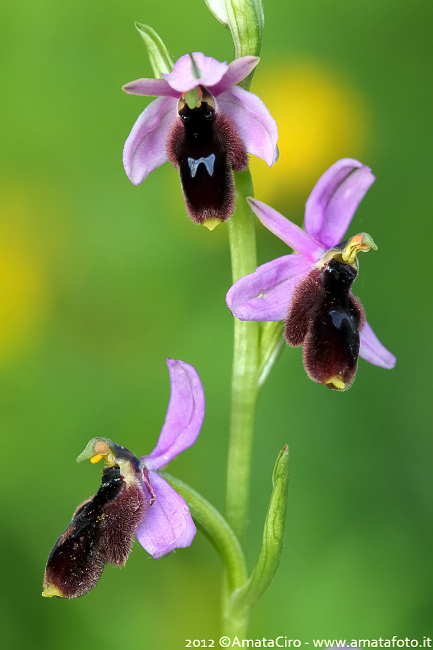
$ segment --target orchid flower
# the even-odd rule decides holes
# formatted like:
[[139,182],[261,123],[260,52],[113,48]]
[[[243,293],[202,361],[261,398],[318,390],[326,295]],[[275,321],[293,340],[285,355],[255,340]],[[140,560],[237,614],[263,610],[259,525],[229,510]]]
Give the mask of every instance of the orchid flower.
[[290,345],[304,345],[304,364],[309,375],[314,380],[340,390],[348,387],[352,381],[356,370],[358,355],[373,364],[388,369],[395,367],[396,359],[380,342],[366,321],[361,303],[351,293],[351,286],[358,272],[357,252],[377,248],[370,236],[363,233],[340,244],[360,202],[375,179],[369,168],[354,159],[341,159],[330,167],[317,182],[306,204],[305,231],[265,204],[254,199],[249,199],[249,204],[262,223],[296,252],[276,259],[262,265],[253,273],[239,279],[227,292],[227,306],[241,320],[274,321],[286,320],[286,339]]
[[277,156],[277,125],[261,99],[254,94],[236,85],[247,76],[259,62],[259,58],[252,56],[241,57],[228,64],[206,56],[200,52],[180,56],[170,73],[163,74],[164,79],[138,79],[123,86],[125,93],[156,97],[139,116],[124,145],[123,162],[127,177],[136,185],[141,184],[148,174],[168,160],[178,169],[189,216],[197,223],[203,223],[210,229],[229,218],[234,210],[235,195],[232,170],[241,171],[248,167],[247,153],[256,155],[272,166]]
[[201,381],[195,369],[184,362],[167,359],[171,384],[171,394],[165,422],[155,448],[151,453],[138,459],[127,449],[106,438],[98,437],[91,440],[76,462],[90,459],[92,464],[104,459],[102,483],[96,495],[83,502],[77,509],[70,524],[56,543],[48,559],[44,580],[44,596],[50,597],[73,598],[86,594],[96,585],[107,562],[121,567],[125,564],[130,552],[134,535],[149,554],[156,560],[177,548],[190,546],[196,531],[187,503],[157,472],[181,452],[195,443],[202,425],[205,409],[205,401]]

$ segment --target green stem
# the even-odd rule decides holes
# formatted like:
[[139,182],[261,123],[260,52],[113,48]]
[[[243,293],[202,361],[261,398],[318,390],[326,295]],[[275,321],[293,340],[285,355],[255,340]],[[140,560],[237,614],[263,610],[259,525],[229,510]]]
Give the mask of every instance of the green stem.
[[[251,472],[251,465],[253,434],[258,393],[259,347],[259,324],[255,322],[243,322],[234,317],[234,350],[231,392],[231,407],[226,492],[226,519],[240,540],[244,537],[248,513]],[[236,201],[236,211],[228,222],[229,242],[231,255],[233,283],[244,275],[255,271],[257,265],[254,217],[245,198],[253,195],[251,176],[248,168],[245,172],[235,173]],[[223,633],[230,637],[244,638],[247,631],[249,608],[233,608],[233,593],[226,575],[223,591]]]
[[[240,541],[244,538],[248,513],[251,473],[252,447],[255,417],[259,389],[258,384],[260,361],[259,338],[259,322],[242,322],[234,316],[234,349],[231,391],[231,407],[226,492],[226,518]],[[228,228],[233,282],[256,270],[257,262],[254,216],[246,200],[247,196],[253,196],[253,188],[250,170],[234,174],[236,194],[236,209],[228,223]],[[227,0],[225,5],[235,48],[235,56],[259,55],[264,19],[262,1],[245,2],[241,7],[238,3]],[[249,607],[233,607],[233,598],[236,591],[231,589],[226,574],[223,589],[223,633],[230,637],[244,638],[247,632]],[[239,85],[249,91],[254,70]]]
[[[231,392],[231,413],[226,490],[226,518],[240,540],[244,535],[248,511],[253,433],[258,392],[259,346],[259,326],[257,322],[243,322],[234,317],[234,351]],[[253,196],[253,186],[250,172],[248,168],[243,172],[234,173],[236,196],[236,209],[228,223],[229,242],[231,258],[233,283],[245,275],[254,272],[257,266],[257,260],[254,215],[245,199],[249,196]],[[227,0],[225,4],[229,26],[232,34],[236,57],[247,55],[259,56],[264,21],[262,0],[240,3],[233,0]],[[238,85],[249,91],[253,72]]]
[[[231,415],[228,458],[226,502],[226,518],[241,541],[244,535],[248,511],[250,484],[252,442],[258,391],[259,345],[259,323],[239,321],[235,316],[234,321],[234,352],[231,393]],[[251,196],[253,191],[249,169],[244,172],[235,174],[237,201],[236,211],[228,223],[229,238],[232,264],[233,282],[256,269],[256,246],[253,214],[246,200],[246,196]]]

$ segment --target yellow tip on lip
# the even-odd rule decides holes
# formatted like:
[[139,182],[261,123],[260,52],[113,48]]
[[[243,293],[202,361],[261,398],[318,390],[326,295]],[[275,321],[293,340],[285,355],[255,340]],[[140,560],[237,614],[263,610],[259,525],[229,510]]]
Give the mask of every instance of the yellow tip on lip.
[[223,223],[221,219],[217,218],[212,218],[214,219],[208,219],[204,221],[203,221],[202,225],[206,227],[209,231],[213,231],[220,223]]
[[43,589],[42,596],[45,597],[50,597],[48,598],[54,597],[65,598],[64,594],[57,588],[52,585],[49,585]]
[[343,390],[345,389],[345,385],[340,376],[333,376],[324,383],[331,388],[333,387],[338,390]]

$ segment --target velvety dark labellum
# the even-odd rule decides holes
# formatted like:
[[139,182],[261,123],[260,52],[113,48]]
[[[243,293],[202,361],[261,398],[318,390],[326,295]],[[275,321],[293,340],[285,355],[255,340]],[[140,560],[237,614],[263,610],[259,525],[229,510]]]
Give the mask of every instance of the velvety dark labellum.
[[104,468],[101,486],[95,496],[87,500],[77,509],[69,526],[56,543],[48,559],[44,580],[45,587],[52,585],[66,598],[74,598],[88,593],[97,583],[103,570],[105,563],[109,562],[117,566],[122,566],[127,560],[137,527],[144,517],[145,507],[144,495],[140,485],[133,482],[130,486],[126,485],[118,466]]
[[336,377],[347,387],[352,383],[356,370],[358,361],[360,341],[359,333],[365,321],[364,312],[360,301],[351,294],[351,288],[358,272],[350,265],[332,259],[321,269],[313,269],[295,288],[292,303],[286,321],[286,338],[289,344],[295,346],[304,345],[303,357],[305,369],[311,378],[316,382],[328,384],[332,388],[338,387],[328,383],[331,378]]
[[167,155],[171,162],[178,168],[187,209],[192,219],[198,223],[211,218],[225,220],[230,217],[234,209],[234,188],[232,170],[241,171],[245,169],[248,162],[245,148],[231,119],[215,110],[207,102],[202,102],[200,107],[191,109],[186,105],[182,109],[169,134],[167,142]]

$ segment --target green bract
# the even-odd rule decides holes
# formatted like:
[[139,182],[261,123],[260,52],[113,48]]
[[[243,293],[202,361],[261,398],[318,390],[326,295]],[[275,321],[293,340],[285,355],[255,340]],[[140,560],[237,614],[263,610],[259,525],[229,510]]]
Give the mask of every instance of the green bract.
[[162,78],[162,74],[171,72],[173,65],[172,60],[164,43],[157,33],[150,27],[136,22],[135,25],[143,40],[146,46],[153,71],[156,78]]

